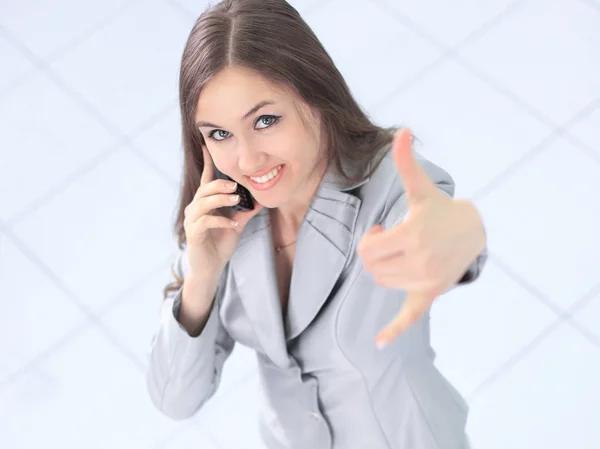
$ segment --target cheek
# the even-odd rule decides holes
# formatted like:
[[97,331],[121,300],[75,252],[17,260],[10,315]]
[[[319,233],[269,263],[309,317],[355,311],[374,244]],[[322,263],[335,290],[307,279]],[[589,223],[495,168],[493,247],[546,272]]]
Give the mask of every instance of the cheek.
[[238,176],[239,170],[236,161],[232,158],[227,157],[223,154],[218,152],[213,152],[213,159],[215,167],[222,172],[232,177]]

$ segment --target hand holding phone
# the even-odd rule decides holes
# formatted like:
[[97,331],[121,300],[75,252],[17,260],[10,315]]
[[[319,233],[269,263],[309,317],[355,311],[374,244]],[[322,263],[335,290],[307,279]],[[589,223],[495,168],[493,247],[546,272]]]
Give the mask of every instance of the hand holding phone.
[[[196,279],[212,280],[218,278],[226,264],[233,254],[237,246],[241,234],[247,222],[263,208],[259,203],[255,203],[247,190],[227,177],[223,179],[216,178],[216,168],[207,150],[203,147],[204,161],[204,166],[199,187],[193,199],[185,210],[184,228],[186,236],[190,271]],[[245,195],[244,204],[240,205],[243,195]]]

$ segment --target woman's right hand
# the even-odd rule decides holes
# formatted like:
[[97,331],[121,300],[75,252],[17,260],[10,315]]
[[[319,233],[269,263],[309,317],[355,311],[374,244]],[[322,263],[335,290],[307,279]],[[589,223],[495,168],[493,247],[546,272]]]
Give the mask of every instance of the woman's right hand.
[[190,275],[197,279],[214,279],[219,277],[227,262],[234,253],[245,225],[259,212],[262,206],[255,202],[254,210],[241,212],[236,210],[231,217],[227,217],[217,210],[219,207],[236,205],[240,200],[233,197],[237,186],[234,182],[215,178],[215,171],[213,163],[207,149],[203,147],[204,165],[201,182],[191,203],[184,210],[184,228],[186,236]]

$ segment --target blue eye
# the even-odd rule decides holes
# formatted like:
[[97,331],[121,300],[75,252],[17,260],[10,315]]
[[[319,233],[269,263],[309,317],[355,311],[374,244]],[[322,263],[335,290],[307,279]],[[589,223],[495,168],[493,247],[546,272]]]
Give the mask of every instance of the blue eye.
[[279,117],[271,115],[262,115],[264,116],[259,117],[256,123],[257,125],[260,124],[266,125],[262,128],[258,128],[260,129],[264,129],[271,126],[272,125],[279,119]]
[[[282,117],[271,115],[261,115],[255,122],[255,129],[260,130],[266,129],[274,125]],[[207,137],[211,140],[216,142],[220,142],[225,140],[230,137],[230,133],[227,131],[218,129],[210,131]],[[261,124],[263,126],[257,126]]]
[[[209,139],[213,140],[214,141],[220,141],[224,140],[228,137],[229,133],[229,132],[222,130],[212,130],[208,135]],[[214,136],[216,135],[217,137]]]

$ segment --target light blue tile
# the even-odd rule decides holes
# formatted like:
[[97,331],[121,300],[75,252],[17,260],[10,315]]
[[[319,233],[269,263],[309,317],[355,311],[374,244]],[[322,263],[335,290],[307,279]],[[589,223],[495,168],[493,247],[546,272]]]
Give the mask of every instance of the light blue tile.
[[173,439],[169,440],[166,444],[162,444],[151,449],[224,449],[203,433],[197,430],[195,425],[192,425],[187,428],[177,432]]
[[600,428],[598,424],[598,405],[600,401],[600,389],[598,382],[600,375],[600,350],[568,326],[564,325],[548,337],[525,358],[507,372],[476,399],[472,404],[472,410],[467,429],[472,438],[474,447],[490,449],[520,448],[537,449],[561,449],[565,448],[594,449],[600,447]]
[[219,3],[218,0],[166,0],[167,3],[172,4],[176,6],[181,6],[185,12],[189,13],[192,18],[196,18],[210,6]]
[[599,107],[580,122],[576,124],[571,128],[569,129],[569,133],[581,140],[587,146],[600,155],[600,107]]
[[460,53],[471,64],[559,125],[563,124],[577,113],[593,99],[600,97],[600,50],[600,12],[580,1],[567,2],[556,0],[530,0],[523,3],[522,7],[500,24],[492,29],[480,39],[466,46]]
[[12,33],[31,51],[42,60],[49,61],[66,47],[73,46],[95,29],[109,19],[125,5],[133,0],[109,0],[97,1],[59,0],[3,0],[0,4],[0,24]]
[[85,317],[72,301],[43,274],[31,262],[8,238],[4,237],[0,249],[0,286],[4,300],[0,301],[0,340],[5,351],[13,354],[11,368],[0,374],[0,383],[15,371],[34,359],[66,335],[75,327],[84,322]]
[[303,16],[320,7],[326,3],[332,0],[288,0],[288,4],[289,3]]
[[117,18],[88,39],[71,52],[60,58],[49,67],[75,90],[88,99],[91,103],[106,119],[125,133],[133,131],[177,98],[179,64],[184,45],[193,22],[160,0],[149,0],[135,3]]
[[95,329],[89,329],[48,359],[40,368],[39,372],[24,376],[0,392],[0,420],[2,428],[0,435],[0,446],[13,449],[29,449],[37,447],[60,447],[65,449],[150,448],[171,433],[181,424],[168,419],[154,408],[147,393],[144,375],[113,346],[106,341]]
[[170,261],[165,261],[156,272],[152,273],[138,286],[127,292],[98,311],[100,319],[122,343],[126,347],[145,365],[147,364],[148,349],[153,335],[158,328],[160,316],[160,310],[163,300],[162,291],[166,284],[171,281],[170,268]]
[[[158,330],[160,315],[160,310],[163,300],[162,291],[165,285],[173,280],[170,269],[170,260],[160,272],[151,275],[149,279],[138,289],[126,295],[102,313],[101,319],[128,348],[146,365],[150,343],[154,333]],[[225,363],[220,385],[214,401],[224,396],[243,379],[256,372],[257,368],[255,352],[241,345],[237,344],[233,352]]]
[[510,5],[516,3],[515,0],[488,0],[484,1],[466,0],[457,0],[450,2],[435,0],[374,0],[374,3],[381,2],[399,13],[408,17],[424,30],[446,46],[452,47],[465,38],[474,31],[492,21]]
[[416,149],[447,170],[457,183],[456,192],[457,197],[469,197],[483,187],[521,157],[551,132],[549,128],[518,108],[510,101],[454,62],[447,60],[399,95],[394,97],[381,107],[372,111],[373,118],[383,125],[396,125],[409,127],[420,141]]
[[456,288],[436,300],[431,313],[431,334],[432,344],[437,354],[436,365],[461,392],[468,397],[503,365],[558,319],[555,313],[499,269],[491,258],[478,280],[472,284]]
[[0,386],[6,382],[19,371],[19,369],[26,365],[26,360],[22,359],[17,353],[6,345],[3,345],[0,349]]
[[4,38],[3,38],[0,32],[0,61],[2,61],[2,68],[0,71],[0,97],[16,83],[35,73],[35,66],[21,53]]
[[78,298],[92,308],[99,308],[113,300],[122,292],[143,279],[168,257],[175,247],[171,227],[177,192],[172,187],[124,147],[15,226],[14,231],[53,271]]
[[169,112],[156,123],[148,129],[144,131],[134,139],[134,144],[159,167],[178,185],[182,175],[183,163],[183,151],[181,137],[182,132],[179,108],[174,106]]
[[[575,313],[573,319],[584,326],[589,331],[597,337],[599,343],[600,341],[600,295],[596,295],[581,309]],[[600,283],[600,275],[598,280]]]
[[[193,17],[196,18],[206,10],[208,6],[220,3],[216,0],[167,0],[167,2],[175,5],[179,5]],[[298,10],[301,15],[306,13],[318,5],[330,0],[288,0],[288,3]]]
[[7,220],[29,208],[31,203],[42,198],[47,191],[62,182],[66,176],[73,173],[114,144],[115,140],[109,133],[83,111],[75,102],[56,87],[43,73],[39,73],[4,96],[0,102],[0,121],[1,125],[0,140],[2,159],[0,166],[0,217]]
[[437,50],[407,29],[399,22],[378,7],[367,1],[356,1],[332,0],[325,5],[307,13],[305,19],[328,51],[359,103],[366,108],[381,101],[399,86],[415,75],[426,66],[439,58],[440,54]]
[[527,282],[532,285],[560,308],[566,309],[588,292],[598,281],[598,267],[600,263],[600,241],[597,236],[600,225],[600,206],[596,192],[600,192],[600,165],[586,154],[559,138],[525,163],[486,197],[478,202],[488,229],[489,246],[502,261]]

